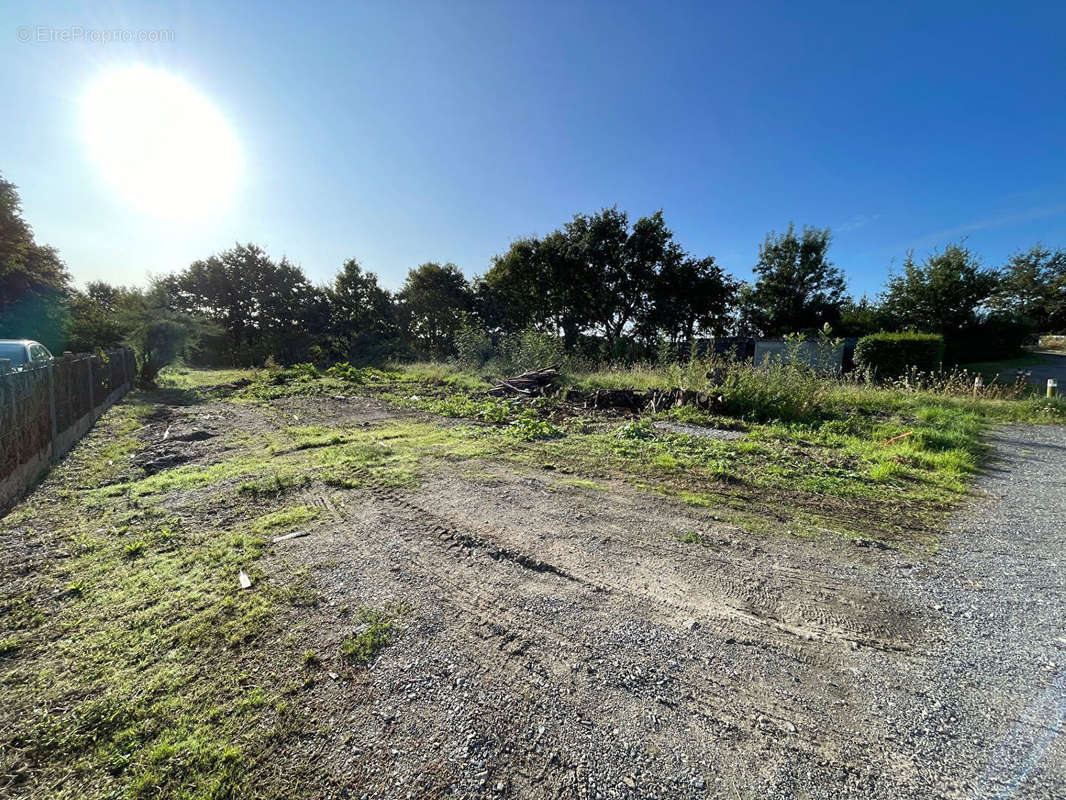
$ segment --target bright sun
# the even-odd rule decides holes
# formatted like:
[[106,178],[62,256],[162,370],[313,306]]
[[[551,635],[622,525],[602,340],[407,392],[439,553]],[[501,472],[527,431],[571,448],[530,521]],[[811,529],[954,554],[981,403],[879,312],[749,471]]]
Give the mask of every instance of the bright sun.
[[92,159],[104,177],[128,201],[141,211],[161,217],[184,220],[207,216],[224,208],[236,189],[242,166],[241,152],[234,133],[217,109],[202,95],[180,79],[164,71],[142,66],[111,70],[96,78],[84,93],[82,104],[84,134]]

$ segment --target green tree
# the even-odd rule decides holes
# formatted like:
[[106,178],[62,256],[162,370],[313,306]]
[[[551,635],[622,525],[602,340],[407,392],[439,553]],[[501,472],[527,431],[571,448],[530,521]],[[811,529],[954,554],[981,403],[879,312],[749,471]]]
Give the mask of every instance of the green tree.
[[451,263],[442,265],[435,262],[427,262],[410,271],[402,288],[397,296],[402,323],[416,350],[429,357],[442,359],[453,356],[455,337],[463,324],[465,313],[472,310],[473,298],[471,288],[459,268]]
[[63,262],[53,248],[36,243],[30,225],[23,219],[19,196],[15,185],[0,177],[0,338],[26,338],[40,341],[56,353],[65,347],[68,324],[67,295],[70,288],[70,277]]
[[915,261],[913,252],[908,253],[901,273],[890,276],[882,297],[882,309],[887,319],[893,326],[931,333],[943,333],[947,338],[964,328],[977,324],[980,318],[979,313],[993,296],[999,286],[999,279],[993,271],[983,268],[977,256],[961,244],[951,244],[942,251],[934,251],[920,264]]
[[577,268],[574,273],[585,291],[577,296],[580,302],[587,302],[587,320],[591,328],[603,336],[609,351],[613,352],[619,339],[630,325],[646,315],[660,275],[665,270],[677,269],[685,257],[684,250],[673,240],[673,233],[666,227],[661,210],[639,219],[630,228],[627,215],[613,207],[591,216],[578,214],[564,227],[571,255]]
[[844,303],[841,309],[839,325],[834,329],[834,333],[846,337],[859,337],[885,330],[886,322],[883,311],[879,304],[864,295],[857,301],[849,298]]
[[683,344],[691,346],[696,336],[702,334],[722,335],[729,325],[728,314],[735,300],[737,289],[736,283],[729,279],[711,256],[700,259],[687,256],[681,260],[665,264],[655,279],[650,298],[650,303],[641,326],[647,339],[652,340],[659,334],[664,335],[675,348]]
[[156,280],[151,283],[147,291],[140,295],[140,302],[128,304],[122,313],[122,322],[128,329],[126,341],[134,351],[138,368],[138,381],[143,388],[155,387],[160,370],[183,356],[187,349],[195,345],[202,337],[216,332],[214,325],[202,317],[175,309],[172,302],[173,298],[166,281]]
[[532,328],[563,337],[569,346],[574,345],[580,332],[590,324],[589,288],[585,274],[565,231],[558,230],[542,238],[529,237],[514,241],[506,253],[495,257],[491,269],[475,284],[476,308],[490,329],[498,333],[513,334]]
[[348,259],[327,291],[330,314],[330,331],[333,347],[339,356],[355,363],[371,363],[393,353],[398,335],[397,317],[393,299],[389,292],[380,286],[376,273],[363,270],[356,259]]
[[792,223],[784,234],[769,233],[760,249],[760,258],[755,267],[756,282],[742,290],[741,298],[743,326],[763,335],[772,336],[821,329],[827,324],[834,327],[838,324],[842,307],[847,299],[844,274],[827,259],[831,239],[830,230],[806,226],[798,236]]
[[192,264],[185,270],[167,280],[166,287],[175,309],[184,313],[203,316],[220,326],[229,341],[215,341],[214,345],[225,347],[230,362],[237,363],[257,363],[271,355],[289,363],[308,358],[309,328],[323,328],[328,322],[320,312],[322,295],[310,283],[301,269],[284,258],[276,264],[258,245],[238,245],[231,249]]
[[88,283],[85,291],[72,291],[70,298],[70,330],[67,349],[77,352],[82,352],[118,346],[125,340],[128,334],[131,316],[130,312],[140,307],[144,301],[144,291],[135,287],[114,286],[102,281]]
[[[711,259],[692,260],[677,243],[659,211],[630,224],[627,214],[613,206],[591,215],[577,214],[560,229],[540,238],[531,237],[516,240],[505,254],[496,257],[490,270],[478,285],[479,308],[491,328],[512,333],[531,327],[560,336],[572,348],[582,333],[597,333],[611,352],[615,350],[622,335],[633,332],[652,339],[659,324],[669,329],[674,337],[687,337],[704,325],[713,327],[723,304],[731,298],[732,286]],[[668,303],[676,304],[671,310],[660,304]]]
[[1036,331],[1043,333],[1066,333],[1066,250],[1058,249],[1053,251],[1038,243],[1027,251],[1014,254],[1002,271],[999,289],[991,304],[999,310],[1031,321]]

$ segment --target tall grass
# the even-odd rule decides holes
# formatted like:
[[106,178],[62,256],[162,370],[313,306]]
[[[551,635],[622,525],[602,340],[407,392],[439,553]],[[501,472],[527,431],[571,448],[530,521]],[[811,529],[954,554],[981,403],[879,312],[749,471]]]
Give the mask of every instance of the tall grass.
[[911,372],[890,381],[877,382],[862,374],[834,375],[821,373],[803,363],[773,359],[759,365],[711,357],[662,366],[643,364],[570,373],[567,378],[573,387],[584,390],[625,388],[639,390],[682,388],[719,396],[724,413],[752,421],[814,422],[864,413],[913,411],[929,404],[968,410],[997,420],[1066,421],[1066,399],[1042,397],[1023,381],[1008,385],[992,383],[974,389],[974,374],[961,370],[938,372]]

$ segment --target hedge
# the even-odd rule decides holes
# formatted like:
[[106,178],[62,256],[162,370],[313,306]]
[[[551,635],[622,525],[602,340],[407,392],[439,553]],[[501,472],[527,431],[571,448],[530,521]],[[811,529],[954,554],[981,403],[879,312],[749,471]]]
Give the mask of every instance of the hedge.
[[942,335],[914,333],[878,333],[862,337],[856,344],[854,358],[856,367],[880,378],[896,377],[905,373],[912,367],[922,371],[934,371],[940,369],[944,355],[944,340]]

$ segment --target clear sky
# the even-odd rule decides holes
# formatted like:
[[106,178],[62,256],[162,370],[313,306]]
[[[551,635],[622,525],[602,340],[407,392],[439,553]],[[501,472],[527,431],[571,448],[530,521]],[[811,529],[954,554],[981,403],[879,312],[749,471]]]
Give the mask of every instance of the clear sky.
[[[713,254],[726,269],[747,279],[765,233],[797,222],[833,228],[832,259],[846,271],[853,293],[875,292],[910,247],[923,251],[963,237],[992,266],[1037,241],[1066,247],[1066,3],[890,3],[740,2],[343,2],[339,3],[139,2],[8,3],[0,7],[0,173],[18,185],[38,240],[57,246],[77,281],[141,282],[238,242],[253,241],[302,265],[313,281],[326,281],[353,255],[395,289],[409,268],[427,260],[456,262],[469,276],[479,273],[517,236],[548,232],[579,212],[616,204],[636,217],[661,208],[682,245],[698,256]],[[227,121],[239,144],[243,166],[236,191],[223,207],[195,220],[160,219],[116,192],[87,150],[80,102],[96,74],[136,62],[167,70],[203,95]],[[88,41],[90,30],[169,31],[161,42]],[[84,30],[81,41],[40,41],[39,28]]]

